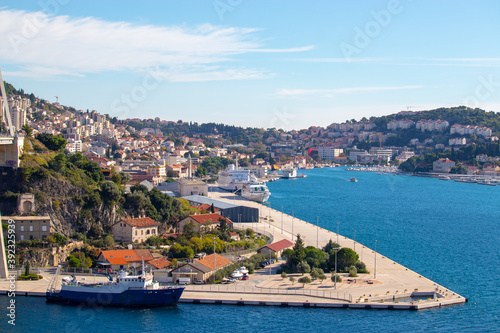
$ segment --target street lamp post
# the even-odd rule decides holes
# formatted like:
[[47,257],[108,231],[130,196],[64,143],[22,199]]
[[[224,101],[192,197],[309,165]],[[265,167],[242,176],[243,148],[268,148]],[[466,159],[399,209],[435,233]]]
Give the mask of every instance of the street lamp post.
[[213,284],[215,284],[215,267],[216,259],[215,252],[216,254],[215,249],[215,235],[214,238],[214,258],[213,273]]
[[337,289],[337,257],[338,247],[335,252],[335,289]]
[[374,260],[374,279],[376,279],[376,263],[377,251],[376,253],[377,249],[376,251],[377,245],[377,240],[375,240],[375,245]]
[[355,253],[356,241],[356,230],[354,230],[354,249],[353,247],[354,251]]
[[283,206],[281,206],[282,213],[281,224],[281,234],[283,234],[283,213],[284,215],[283,210]]
[[337,244],[339,244],[339,222],[337,222]]
[[319,216],[317,216],[317,248],[319,248]]
[[271,207],[269,207],[269,212],[268,217],[269,227],[271,227],[270,222],[270,215]]
[[293,229],[294,221],[294,211],[292,211],[292,243],[294,239]]

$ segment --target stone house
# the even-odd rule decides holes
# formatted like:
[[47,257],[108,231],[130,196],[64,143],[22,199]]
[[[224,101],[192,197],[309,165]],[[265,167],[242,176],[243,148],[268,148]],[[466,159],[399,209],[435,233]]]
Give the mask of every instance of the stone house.
[[113,225],[112,228],[113,238],[118,242],[122,241],[127,242],[136,242],[141,243],[145,241],[150,237],[154,236],[158,236],[158,230],[159,224],[147,216],[142,218],[137,218],[123,219]]

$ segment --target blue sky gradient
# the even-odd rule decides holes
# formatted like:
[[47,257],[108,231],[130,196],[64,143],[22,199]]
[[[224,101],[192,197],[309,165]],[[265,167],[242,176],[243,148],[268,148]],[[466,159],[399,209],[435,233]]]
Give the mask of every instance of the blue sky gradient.
[[300,129],[313,125],[326,126],[332,122],[393,113],[408,109],[421,110],[444,106],[468,105],[494,111],[500,111],[500,20],[500,2],[496,1],[264,1],[256,0],[176,1],[78,1],[74,0],[0,1],[0,65],[6,81],[53,102],[58,95],[60,103],[82,109],[94,109],[121,118],[133,117],[221,123],[269,128]]

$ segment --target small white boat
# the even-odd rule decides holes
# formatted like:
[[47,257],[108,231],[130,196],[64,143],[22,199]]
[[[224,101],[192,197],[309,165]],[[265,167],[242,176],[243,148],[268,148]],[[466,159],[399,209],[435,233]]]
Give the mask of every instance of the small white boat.
[[238,269],[236,270],[239,270],[243,275],[244,273],[244,275],[249,273],[248,269],[244,266],[243,266]]
[[233,272],[231,275],[232,278],[237,278],[237,279],[241,278],[244,274],[239,270],[238,269],[234,271]]
[[252,184],[246,184],[242,186],[241,192],[241,196],[250,200],[258,202],[266,202],[269,198],[271,194],[271,193],[265,183],[254,183]]
[[355,178],[353,177],[349,180],[352,182],[357,182],[359,181]]

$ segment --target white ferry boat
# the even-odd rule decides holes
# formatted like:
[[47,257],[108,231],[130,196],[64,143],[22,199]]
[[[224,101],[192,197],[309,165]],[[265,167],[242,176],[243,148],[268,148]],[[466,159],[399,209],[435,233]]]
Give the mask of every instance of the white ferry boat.
[[218,183],[221,188],[229,191],[233,191],[240,190],[243,186],[247,184],[256,183],[257,181],[256,177],[251,174],[249,170],[242,170],[233,164],[230,164],[226,169],[219,172],[218,175],[219,179]]
[[241,196],[250,200],[258,202],[265,202],[268,200],[271,193],[265,183],[259,183],[256,177],[247,170],[242,170],[232,164],[225,170],[219,172],[219,187],[229,191],[241,191]]
[[271,193],[268,188],[264,183],[256,183],[252,184],[244,184],[241,190],[241,196],[253,201],[260,202],[266,202],[269,198],[271,194]]
[[283,171],[283,177],[281,177],[287,179],[292,178],[296,178],[297,176],[297,168],[293,167],[288,167],[290,168],[284,168]]

